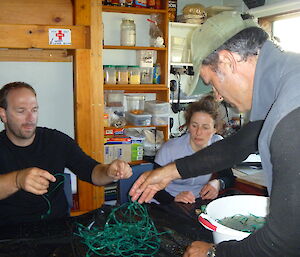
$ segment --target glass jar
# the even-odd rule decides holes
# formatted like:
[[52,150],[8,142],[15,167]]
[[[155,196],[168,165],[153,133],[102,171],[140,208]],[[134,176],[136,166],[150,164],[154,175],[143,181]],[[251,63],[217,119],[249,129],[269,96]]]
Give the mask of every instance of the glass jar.
[[128,112],[135,114],[142,114],[144,112],[144,108],[145,96],[143,95],[126,95],[127,109]]
[[136,24],[135,26],[134,20],[127,19],[123,19],[121,25],[121,45],[124,46],[135,46],[136,42]]
[[116,71],[115,66],[111,65],[105,65],[104,68],[104,75],[105,81],[104,79],[105,84],[116,84]]
[[127,66],[118,66],[117,69],[117,84],[128,84],[128,70]]
[[129,73],[129,84],[139,84],[141,83],[140,76],[140,70],[139,66],[132,66],[128,69]]

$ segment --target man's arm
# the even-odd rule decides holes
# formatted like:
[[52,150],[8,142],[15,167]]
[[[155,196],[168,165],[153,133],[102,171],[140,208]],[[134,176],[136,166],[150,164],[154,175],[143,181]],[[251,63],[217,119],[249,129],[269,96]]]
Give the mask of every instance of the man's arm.
[[245,159],[249,154],[257,151],[257,142],[260,131],[264,121],[255,121],[247,124],[234,135],[232,136],[217,142],[190,156],[185,157],[156,170],[142,174],[134,184],[130,191],[133,202],[139,198],[139,203],[151,200],[156,192],[165,188],[172,180],[180,178],[187,178],[202,175],[221,170],[225,168],[229,168]]
[[124,161],[118,160],[114,160],[112,163],[108,164],[99,164],[95,166],[92,172],[92,180],[93,184],[100,186],[108,184],[116,180],[129,178],[132,174],[132,170],[128,163]]
[[[299,195],[300,181],[300,160],[299,156],[300,142],[299,134],[300,120],[300,108],[298,108],[283,119],[276,127],[272,136],[270,145],[271,159],[273,170],[272,191],[270,197],[269,214],[263,227],[248,237],[241,241],[229,241],[218,244],[216,248],[216,256],[221,257],[279,257],[286,256],[290,257],[299,256],[300,220],[299,216],[300,210],[300,199]],[[187,250],[191,253],[206,247],[203,242],[199,242]],[[194,256],[187,252],[185,257],[189,257]],[[206,255],[197,255],[200,257],[206,257]]]
[[177,169],[182,178],[184,179],[210,173],[214,171],[219,171],[226,168],[231,168],[234,164],[238,164],[247,158],[249,154],[254,153],[258,150],[258,137],[262,127],[264,121],[260,121],[250,122],[245,125],[235,134],[222,140],[216,142],[200,151],[199,151],[192,155],[179,159],[175,161]]
[[16,180],[17,172],[12,172],[2,175],[0,175],[0,200],[4,199],[11,195],[19,190],[19,188],[16,183]]
[[4,199],[15,193],[19,190],[22,189],[26,191],[37,195],[41,195],[47,193],[50,182],[55,182],[56,178],[51,174],[47,171],[35,167],[29,168],[17,171],[14,171],[6,174],[0,175],[0,200]]

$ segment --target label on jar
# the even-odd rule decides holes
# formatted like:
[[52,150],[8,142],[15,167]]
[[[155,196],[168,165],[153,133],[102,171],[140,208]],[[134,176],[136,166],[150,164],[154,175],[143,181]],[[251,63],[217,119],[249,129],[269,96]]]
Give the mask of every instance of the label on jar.
[[135,31],[131,30],[122,30],[121,33],[121,45],[124,46],[135,46],[135,43],[136,35]]

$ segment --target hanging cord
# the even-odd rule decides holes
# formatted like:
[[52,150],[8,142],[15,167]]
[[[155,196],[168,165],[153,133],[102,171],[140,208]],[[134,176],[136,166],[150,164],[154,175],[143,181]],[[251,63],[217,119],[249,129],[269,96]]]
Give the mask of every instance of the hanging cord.
[[152,256],[158,252],[160,245],[160,235],[164,234],[169,232],[159,233],[150,217],[146,208],[137,202],[126,202],[119,207],[112,209],[102,230],[95,226],[91,225],[86,227],[78,223],[78,233],[74,233],[82,239],[82,243],[88,247],[88,251],[86,253],[86,257],[90,257],[94,254],[101,256]]
[[55,191],[64,183],[66,178],[65,174],[61,173],[56,173],[58,174],[54,174],[54,177],[62,176],[63,178],[63,180],[57,183],[53,189],[42,195],[42,196],[45,200],[47,203],[48,207],[48,211],[44,214],[41,215],[41,219],[45,219],[46,218],[50,215],[52,211],[52,207],[49,199],[50,194]]

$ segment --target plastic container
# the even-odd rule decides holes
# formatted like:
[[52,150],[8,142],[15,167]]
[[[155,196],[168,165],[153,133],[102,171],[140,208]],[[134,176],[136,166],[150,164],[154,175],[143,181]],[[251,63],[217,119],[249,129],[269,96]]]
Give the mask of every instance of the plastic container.
[[168,113],[166,114],[152,114],[152,118],[151,121],[152,125],[160,126],[161,125],[168,125],[169,118],[169,114]]
[[151,119],[152,115],[147,113],[138,114],[134,114],[130,112],[126,112],[125,117],[128,123],[129,123],[136,126],[149,126],[151,123]]
[[127,111],[127,112],[135,114],[142,114],[144,111],[145,96],[143,95],[126,95]]
[[146,101],[145,104],[145,111],[149,113],[156,114],[162,114],[169,115],[170,111],[170,104],[167,102],[165,102],[157,100],[153,100],[151,101]]
[[128,84],[128,67],[126,66],[117,66],[117,84]]
[[106,106],[109,107],[123,107],[124,105],[124,91],[122,90],[105,90],[105,96]]
[[128,68],[129,78],[129,84],[139,84],[141,83],[140,74],[140,70],[139,66],[132,66]]
[[269,206],[269,197],[250,195],[237,195],[233,196],[224,197],[217,199],[208,204],[206,208],[206,214],[202,213],[200,214],[198,219],[201,224],[206,228],[214,232],[213,233],[214,243],[217,244],[223,241],[234,240],[241,240],[249,236],[251,233],[244,232],[229,228],[221,224],[216,220],[220,220],[226,217],[231,217],[237,214],[246,215],[252,214],[256,216],[264,217],[268,214]]
[[142,67],[140,68],[141,72],[141,84],[153,84],[153,67]]
[[107,84],[116,84],[116,71],[115,66],[111,65],[105,65],[104,68],[104,83]]
[[135,46],[136,42],[136,26],[134,22],[134,20],[128,19],[123,19],[121,25],[121,42],[120,42],[122,46]]

